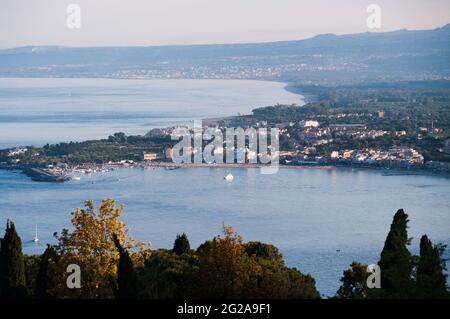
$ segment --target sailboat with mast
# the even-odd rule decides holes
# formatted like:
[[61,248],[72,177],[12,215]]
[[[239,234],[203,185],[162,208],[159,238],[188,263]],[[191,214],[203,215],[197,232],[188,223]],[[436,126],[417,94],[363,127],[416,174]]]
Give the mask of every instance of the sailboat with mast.
[[37,225],[36,223],[35,230],[35,236],[33,240],[35,243],[39,242],[38,231]]

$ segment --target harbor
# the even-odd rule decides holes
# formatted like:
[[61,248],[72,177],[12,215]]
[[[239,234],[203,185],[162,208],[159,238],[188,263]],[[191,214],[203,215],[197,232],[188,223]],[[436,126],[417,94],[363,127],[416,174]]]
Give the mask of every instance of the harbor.
[[[184,169],[197,168],[220,168],[231,169],[244,168],[249,169],[254,168],[271,167],[269,165],[254,163],[178,163],[158,161],[144,161],[140,162],[130,161],[122,161],[117,163],[99,164],[90,163],[79,165],[65,165],[60,167],[34,168],[23,169],[23,173],[30,177],[33,181],[42,182],[55,182],[57,183],[71,181],[77,181],[82,179],[82,175],[108,172],[123,168],[134,168],[149,169],[164,168],[169,171],[182,168]],[[337,167],[331,166],[306,166],[280,165],[279,168],[306,168],[328,170],[332,170]]]

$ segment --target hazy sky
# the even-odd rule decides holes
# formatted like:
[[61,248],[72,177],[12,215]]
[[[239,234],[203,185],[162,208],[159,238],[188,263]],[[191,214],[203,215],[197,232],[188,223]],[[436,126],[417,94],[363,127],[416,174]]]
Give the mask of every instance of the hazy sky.
[[[0,48],[30,45],[105,46],[218,43],[257,42],[267,41],[301,39],[323,33],[335,33],[339,34],[369,31],[365,21],[369,15],[366,11],[367,6],[373,2],[381,7],[381,32],[399,29],[431,29],[450,23],[450,0],[315,0],[311,1],[295,0],[0,0]],[[66,24],[67,16],[66,7],[73,2],[81,7],[81,29],[69,29]]]

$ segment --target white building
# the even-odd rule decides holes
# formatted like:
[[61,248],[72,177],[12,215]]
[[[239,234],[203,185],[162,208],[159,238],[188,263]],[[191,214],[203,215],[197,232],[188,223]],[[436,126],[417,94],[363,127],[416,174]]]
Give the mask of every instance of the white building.
[[311,127],[317,127],[319,126],[319,122],[314,120],[307,120],[305,121],[300,121],[299,124],[301,127],[306,127],[304,128]]

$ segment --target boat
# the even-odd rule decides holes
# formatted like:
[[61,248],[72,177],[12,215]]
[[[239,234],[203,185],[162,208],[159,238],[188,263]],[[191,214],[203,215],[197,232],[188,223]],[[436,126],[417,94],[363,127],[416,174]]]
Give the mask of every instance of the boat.
[[232,182],[234,178],[234,176],[230,173],[228,174],[223,178],[228,182]]
[[39,242],[38,234],[37,225],[36,223],[35,230],[35,236],[33,240],[35,243]]
[[81,178],[77,176],[73,176],[70,178],[74,181],[79,181]]

